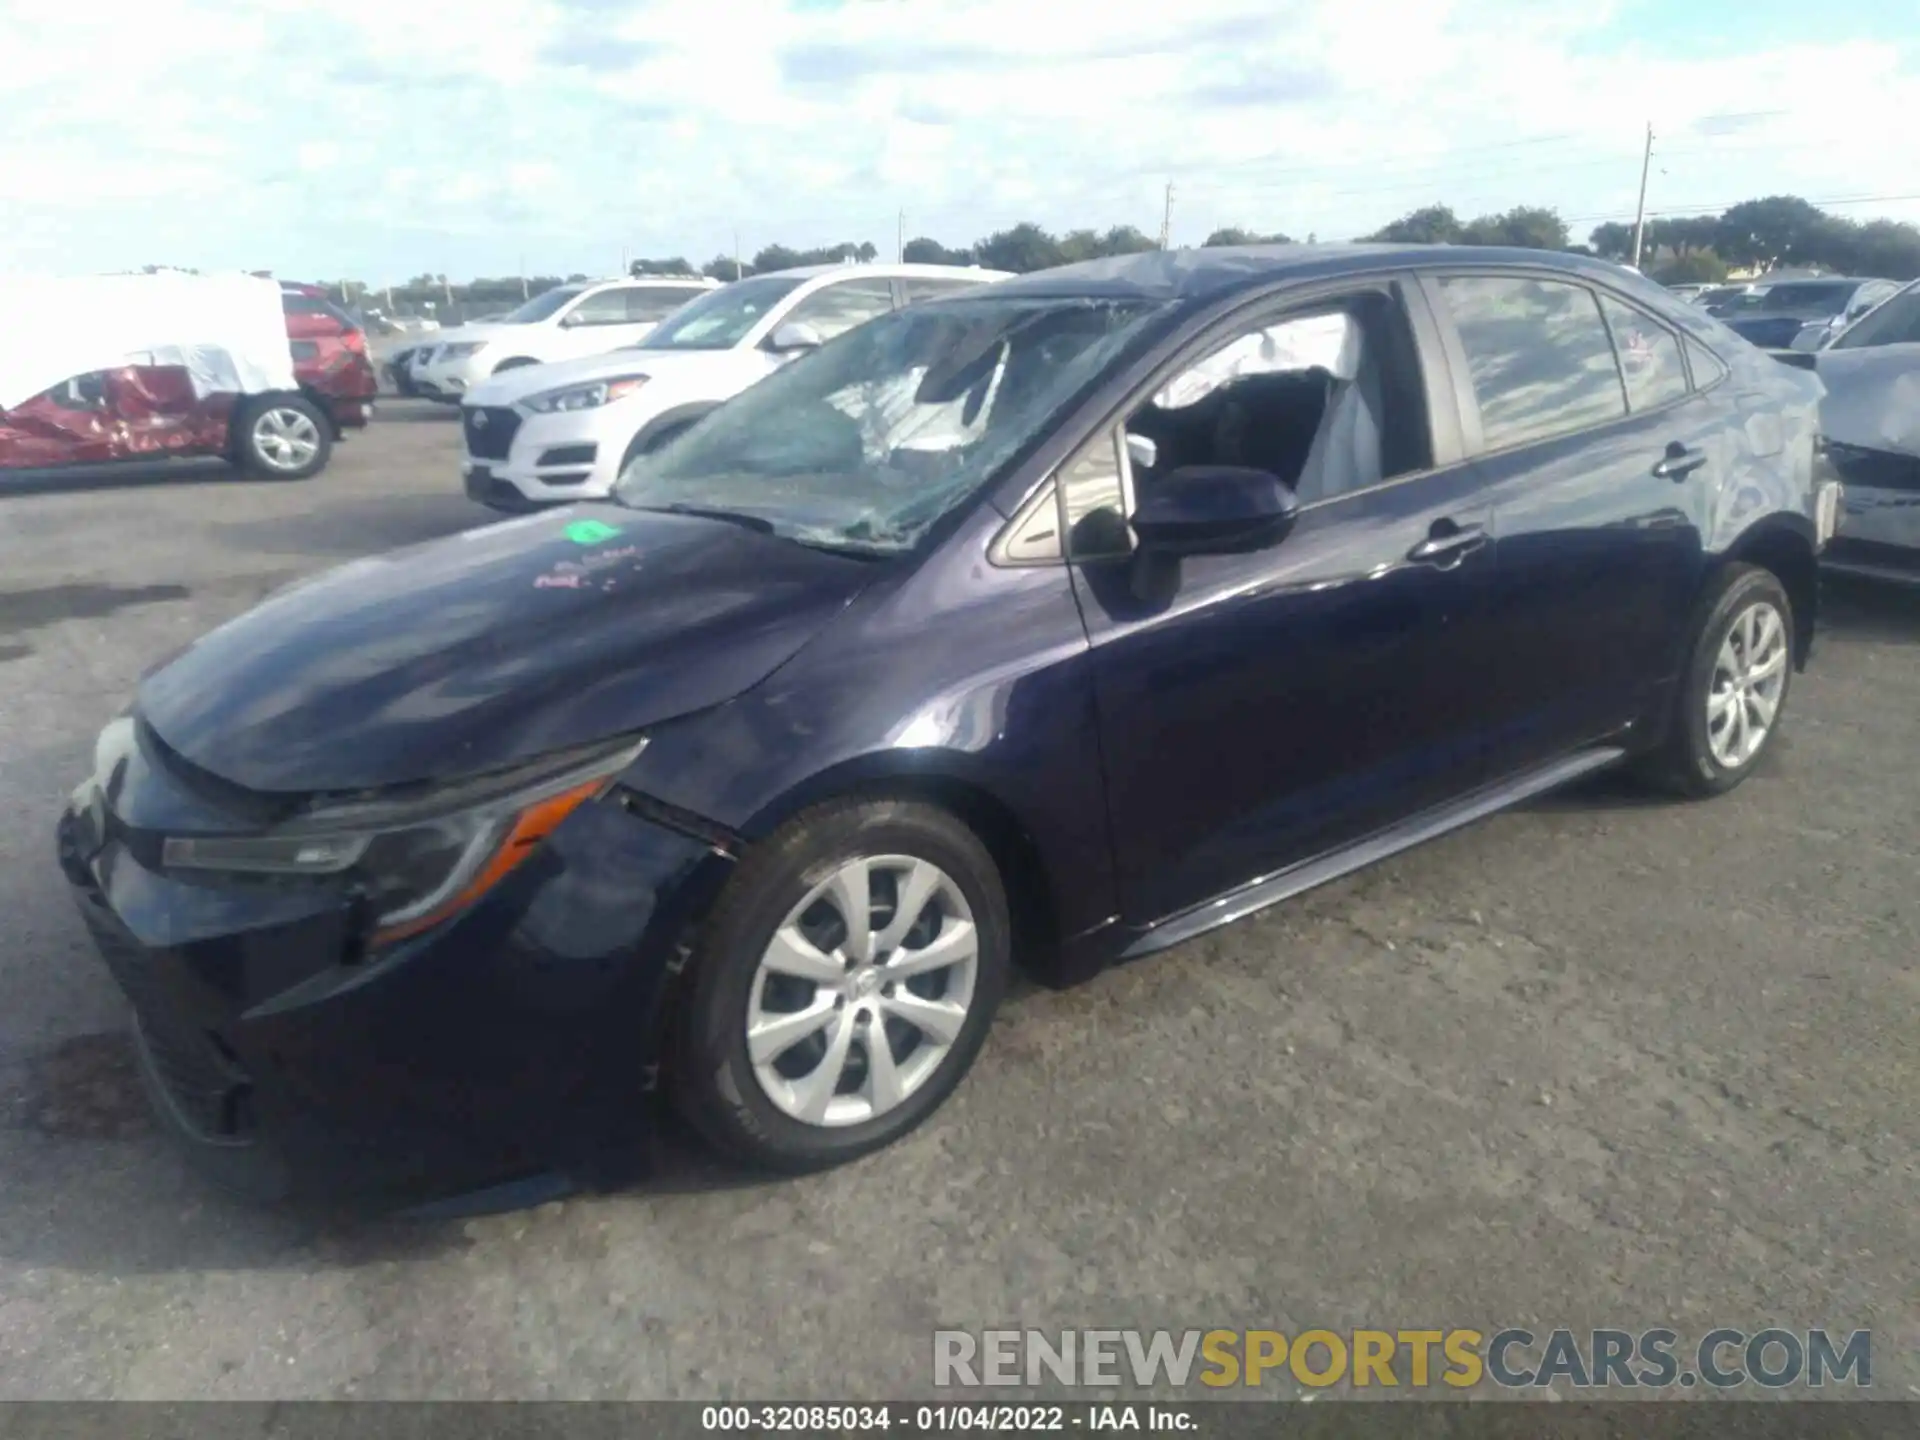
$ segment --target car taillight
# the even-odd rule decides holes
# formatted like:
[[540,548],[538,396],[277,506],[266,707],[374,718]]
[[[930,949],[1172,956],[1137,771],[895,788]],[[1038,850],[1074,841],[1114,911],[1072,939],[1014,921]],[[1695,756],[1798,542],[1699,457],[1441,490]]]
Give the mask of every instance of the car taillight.
[[350,329],[343,334],[343,342],[348,349],[363,356],[367,354],[366,338],[363,331],[356,329]]

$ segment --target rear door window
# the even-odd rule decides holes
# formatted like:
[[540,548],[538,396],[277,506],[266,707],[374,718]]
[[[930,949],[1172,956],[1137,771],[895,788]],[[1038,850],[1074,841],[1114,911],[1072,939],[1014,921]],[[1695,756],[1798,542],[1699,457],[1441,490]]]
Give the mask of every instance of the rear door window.
[[1626,394],[1608,330],[1593,292],[1580,285],[1525,276],[1454,276],[1440,280],[1438,289],[1464,351],[1480,416],[1485,450],[1498,450],[1568,434],[1625,416]]
[[1679,341],[1671,331],[1637,309],[1605,294],[1600,297],[1601,308],[1615,345],[1631,408],[1636,412],[1654,408],[1684,397],[1688,392],[1687,370]]
[[613,325],[629,323],[625,290],[621,288],[609,288],[584,297],[565,317],[566,323],[573,325]]
[[625,289],[626,319],[631,323],[657,323],[704,292],[689,287],[636,286]]
[[798,303],[782,322],[809,325],[824,340],[830,340],[893,308],[891,281],[883,279],[859,279],[833,283],[813,293]]

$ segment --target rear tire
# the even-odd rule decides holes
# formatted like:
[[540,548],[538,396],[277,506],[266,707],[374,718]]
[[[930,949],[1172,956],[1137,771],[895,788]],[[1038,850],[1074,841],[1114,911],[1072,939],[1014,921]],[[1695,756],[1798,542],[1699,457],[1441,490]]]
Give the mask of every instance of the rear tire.
[[[1011,924],[1001,876],[979,837],[950,814],[928,804],[886,799],[832,802],[802,813],[750,852],[729,881],[706,926],[676,1017],[669,1073],[676,1108],[722,1153],[756,1168],[796,1174],[841,1164],[890,1144],[921,1124],[956,1089],[980,1050],[1011,971]],[[866,908],[863,930],[847,924],[843,904]]]
[[1700,607],[1693,643],[1674,696],[1675,707],[1662,746],[1640,762],[1639,773],[1656,786],[1688,798],[1704,798],[1730,792],[1751,774],[1779,731],[1791,685],[1796,651],[1795,613],[1786,589],[1772,571],[1736,563],[1727,567]]
[[280,480],[300,480],[316,474],[328,464],[334,440],[333,423],[317,405],[303,396],[291,394],[253,398],[237,408],[232,421],[233,460],[242,470],[257,477]]

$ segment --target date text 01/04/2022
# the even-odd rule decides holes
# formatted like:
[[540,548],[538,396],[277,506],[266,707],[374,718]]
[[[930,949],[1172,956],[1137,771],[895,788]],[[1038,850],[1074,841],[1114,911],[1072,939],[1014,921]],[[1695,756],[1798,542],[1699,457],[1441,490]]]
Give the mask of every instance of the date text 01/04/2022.
[[702,1431],[716,1432],[840,1433],[899,1430],[930,1433],[1140,1430],[1183,1432],[1197,1428],[1193,1416],[1183,1407],[1162,1404],[1016,1405],[944,1403],[932,1404],[832,1405],[825,1404],[705,1406],[702,1410]]

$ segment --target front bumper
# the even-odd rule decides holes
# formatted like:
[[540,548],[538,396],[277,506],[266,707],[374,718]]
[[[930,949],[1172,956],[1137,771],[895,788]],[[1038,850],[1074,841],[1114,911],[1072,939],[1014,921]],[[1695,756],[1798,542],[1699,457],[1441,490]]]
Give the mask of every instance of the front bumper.
[[127,828],[128,797],[77,797],[58,822],[59,859],[83,918],[136,1017],[135,1042],[161,1117],[210,1176],[259,1199],[355,1200],[388,1206],[419,1203],[522,1177],[559,1171],[583,1182],[650,1129],[658,1042],[672,976],[689,933],[731,866],[711,845],[640,817],[619,792],[574,814],[536,854],[470,911],[385,953],[361,955],[354,909],[344,895],[320,887],[190,883],[149,865],[158,837]]
[[462,473],[469,496],[504,510],[566,504],[608,496],[617,480],[627,447],[645,417],[639,413],[620,414],[627,406],[620,402],[594,410],[544,414],[485,406],[489,424],[477,430],[473,424],[475,406],[463,407]]
[[471,389],[489,377],[491,362],[482,354],[416,365],[410,368],[410,377],[418,395],[448,403],[456,403]]

